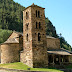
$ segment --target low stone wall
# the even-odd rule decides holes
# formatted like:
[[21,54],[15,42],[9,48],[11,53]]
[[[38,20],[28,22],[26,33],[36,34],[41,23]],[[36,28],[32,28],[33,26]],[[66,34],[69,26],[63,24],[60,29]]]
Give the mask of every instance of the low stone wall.
[[[0,70],[4,70],[10,72],[46,72],[44,71],[31,71],[27,70],[29,71],[22,70],[12,69],[4,68],[0,68]],[[51,71],[46,71],[49,72]]]
[[[31,71],[27,70],[29,71],[22,70],[12,69],[4,68],[0,68],[0,70],[2,70],[10,72],[51,72],[49,71]],[[72,69],[60,69],[61,71],[68,72],[72,72]]]

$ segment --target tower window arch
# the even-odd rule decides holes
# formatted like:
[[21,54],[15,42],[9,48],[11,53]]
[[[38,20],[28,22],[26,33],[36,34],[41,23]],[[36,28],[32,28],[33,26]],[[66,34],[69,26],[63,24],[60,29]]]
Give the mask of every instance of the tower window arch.
[[36,18],[37,16],[37,9],[36,11]]
[[28,30],[29,24],[28,22],[26,25],[26,30]]
[[36,23],[36,30],[37,28],[37,21]]
[[26,25],[26,29],[28,30],[28,25]]
[[40,17],[40,11],[38,11],[38,17]]
[[41,27],[41,23],[39,21],[39,30]]
[[41,36],[39,32],[38,35],[38,41],[41,41]]
[[28,35],[27,33],[26,39],[28,42]]
[[29,17],[28,12],[26,12],[26,19],[30,18]]

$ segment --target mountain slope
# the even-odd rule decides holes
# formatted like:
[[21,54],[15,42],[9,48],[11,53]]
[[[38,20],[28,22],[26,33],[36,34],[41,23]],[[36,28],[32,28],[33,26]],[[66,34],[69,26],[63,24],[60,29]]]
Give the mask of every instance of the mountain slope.
[[[20,4],[16,3],[13,0],[0,0],[0,29],[15,30],[16,31],[22,32],[23,31],[23,13],[22,12],[24,10],[25,7],[21,6]],[[53,37],[59,38],[61,43],[60,44],[61,44],[61,47],[65,48],[65,49],[67,49],[67,50],[71,50],[71,47],[63,37],[59,37],[56,32],[55,26],[54,27],[50,20],[48,18],[45,18],[45,22],[46,22],[46,34],[50,36],[53,36]],[[5,40],[3,39],[3,41],[0,41],[0,43],[4,42],[6,39]],[[3,37],[3,38],[5,38]],[[2,31],[2,30],[1,30]],[[2,38],[1,38],[2,39]]]
[[17,3],[16,3],[12,0],[0,0],[0,28],[3,29],[7,29],[11,30],[22,31],[23,19],[22,15],[23,16],[22,10],[23,12],[24,8],[24,7]]

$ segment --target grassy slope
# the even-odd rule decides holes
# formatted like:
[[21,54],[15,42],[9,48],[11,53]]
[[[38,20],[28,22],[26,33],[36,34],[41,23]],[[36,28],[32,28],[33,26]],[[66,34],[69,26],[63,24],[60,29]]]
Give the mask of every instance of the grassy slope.
[[[4,64],[0,64],[0,67],[13,69],[17,69],[24,70],[28,70],[26,69],[31,67],[29,67],[26,65],[20,62],[15,62],[17,63],[12,63]],[[32,71],[45,71],[58,72],[64,72],[56,69],[54,69],[42,68],[31,68],[31,72]]]

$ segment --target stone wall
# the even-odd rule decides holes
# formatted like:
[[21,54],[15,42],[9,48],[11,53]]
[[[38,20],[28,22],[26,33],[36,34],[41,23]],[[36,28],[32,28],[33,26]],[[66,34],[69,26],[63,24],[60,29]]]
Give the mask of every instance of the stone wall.
[[4,68],[0,68],[0,72],[51,72],[49,71],[34,71],[28,70],[24,70],[12,69]]
[[[27,65],[31,67],[33,67],[33,63],[32,50],[32,30],[31,17],[31,7],[29,7],[29,8],[23,11],[23,47],[24,49],[23,50],[25,51],[21,52],[20,58],[20,61]],[[28,14],[28,19],[26,19],[26,11]],[[27,34],[28,36],[28,41],[27,38]],[[28,29],[27,27],[28,24]]]
[[23,36],[20,36],[19,39],[19,43],[20,51],[24,50],[23,49]]
[[60,49],[60,40],[56,38],[47,38],[47,49]]
[[[44,67],[48,66],[48,60],[47,57],[48,59],[47,54],[47,44],[46,37],[45,26],[46,28],[45,21],[45,17],[44,8],[36,7],[32,7],[31,9],[32,19],[31,17],[32,27],[32,43],[33,57],[33,67]],[[38,10],[40,13],[40,17],[36,17],[36,9],[38,14]],[[40,41],[38,41],[38,33],[40,33]],[[36,26],[36,21],[37,23],[37,29]],[[40,29],[39,26],[39,21],[40,23]]]
[[19,49],[19,44],[15,44],[11,43],[13,44],[2,44],[1,47],[1,64],[14,62],[18,62],[20,58]]
[[[22,62],[27,65],[31,67],[44,67],[48,66],[47,51],[47,44],[46,39],[45,24],[45,19],[44,8],[43,8],[36,6],[31,6],[29,7],[23,11],[23,46],[24,50],[25,51],[21,52],[21,57],[20,55],[21,59],[20,57],[21,62]],[[40,18],[38,17],[36,17],[36,10],[39,11],[40,11]],[[38,41],[38,33],[40,33],[40,41]],[[38,23],[38,27],[36,30],[36,21]],[[40,25],[41,27],[39,30],[39,22],[42,24]]]

